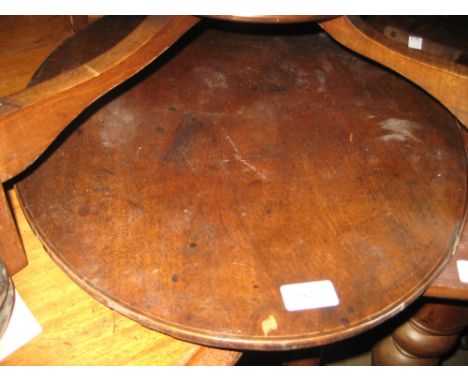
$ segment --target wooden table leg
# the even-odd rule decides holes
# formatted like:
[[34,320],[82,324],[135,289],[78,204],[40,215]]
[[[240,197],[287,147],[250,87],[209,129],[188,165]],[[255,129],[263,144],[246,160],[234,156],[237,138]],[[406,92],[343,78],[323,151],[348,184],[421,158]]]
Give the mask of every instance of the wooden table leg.
[[18,231],[15,224],[7,199],[4,189],[2,184],[0,191],[0,256],[3,260],[10,275],[12,275],[16,273],[27,265],[27,260]]
[[390,336],[386,337],[375,345],[372,351],[372,365],[416,365],[420,366],[427,365],[439,365],[442,356],[448,353],[457,342],[460,334],[468,324],[468,305],[458,302],[435,300],[430,300],[424,303],[409,320],[395,329]]

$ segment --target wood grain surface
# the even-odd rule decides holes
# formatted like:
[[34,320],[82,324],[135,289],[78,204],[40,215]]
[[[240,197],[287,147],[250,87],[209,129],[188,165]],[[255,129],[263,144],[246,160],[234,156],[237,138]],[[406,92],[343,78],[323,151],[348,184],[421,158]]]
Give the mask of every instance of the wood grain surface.
[[12,278],[16,289],[44,330],[40,335],[1,362],[0,365],[152,365],[233,365],[240,358],[240,353],[208,348],[177,340],[144,327],[101,304],[70,280],[66,275],[50,258],[28,224],[18,204],[15,193],[11,191],[10,196],[13,203],[16,218],[27,253],[29,261],[28,266]]
[[[166,60],[160,61],[96,104],[69,129],[60,142],[18,186],[23,208],[51,255],[70,277],[97,299],[149,327],[188,340],[204,344],[241,349],[284,350],[325,344],[363,331],[400,312],[426,289],[451,258],[464,219],[466,183],[465,153],[457,123],[437,102],[406,81],[343,50],[324,35],[296,28],[249,34],[206,22],[178,44]],[[331,279],[341,301],[337,307],[296,312],[286,312],[278,289],[282,284]]]
[[[459,238],[459,242],[457,243],[455,252],[441,274],[430,284],[429,288],[425,291],[424,295],[428,297],[442,298],[455,301],[455,300],[468,301],[468,283],[461,282],[457,264],[458,261],[468,261],[468,226],[465,221],[463,231]],[[465,145],[465,150],[468,151],[468,129],[462,128]]]
[[6,16],[2,15],[0,18],[0,62],[1,66],[0,75],[0,98],[23,90],[28,84],[36,70],[53,50],[65,39],[71,36],[72,32],[66,28],[63,17],[53,16]]
[[[232,365],[240,358],[240,353],[207,348],[183,342],[145,328],[129,319],[99,303],[70,280],[45,252],[42,245],[32,232],[18,204],[15,193],[11,191],[8,196],[12,204],[23,242],[30,262],[26,269],[13,277],[16,288],[44,330],[39,336],[3,361],[0,365],[205,365]],[[71,35],[63,21],[63,16],[0,16],[0,96],[4,96],[24,90],[37,68],[62,41]],[[81,55],[91,55],[96,53],[86,49]]]
[[0,187],[0,255],[10,276],[13,275],[27,265],[27,260],[18,231],[13,218],[9,204],[2,184]]
[[[53,50],[65,39],[71,35],[64,22],[63,17],[51,16],[36,17],[30,16],[17,17],[11,16],[0,16],[0,98],[23,90],[29,82],[36,69]],[[2,184],[0,203],[0,255],[6,263],[11,276],[28,264],[26,259],[18,233],[11,216],[10,206],[3,196],[4,189]]]
[[321,23],[322,28],[335,39],[346,47],[391,69],[409,79],[432,95],[457,117],[463,125],[468,126],[468,75],[468,70],[466,66],[451,62],[418,50],[412,49],[388,38],[371,27],[359,17],[355,16],[350,17],[342,16]]
[[[468,72],[466,65],[456,64],[390,41],[387,37],[377,31],[383,33],[386,23],[407,23],[413,27],[417,26],[425,32],[421,35],[431,34],[435,38],[442,38],[446,41],[455,41],[461,48],[465,47],[466,43],[462,29],[454,36],[447,32],[454,32],[449,26],[445,25],[445,29],[435,28],[430,29],[431,23],[420,24],[410,17],[371,17],[370,21],[375,30],[358,17],[341,17],[322,22],[322,27],[334,38],[345,46],[398,72],[416,83],[426,90],[443,104],[466,125],[467,121],[468,89]],[[468,300],[468,284],[461,282],[458,274],[457,265],[458,260],[468,260],[467,242],[468,238],[468,230],[466,226],[455,254],[439,277],[433,282],[425,293],[425,296],[464,300]],[[455,21],[460,29],[460,20]],[[440,45],[438,49],[442,49],[445,45]],[[464,135],[466,141],[467,134],[465,130]],[[457,52],[464,52],[460,48]]]
[[[187,16],[174,17],[170,16],[154,16],[146,18],[113,47],[99,56],[71,70],[18,93],[0,99],[0,149],[2,153],[0,157],[0,179],[5,182],[22,171],[35,161],[65,127],[95,100],[140,70],[168,49],[177,39],[197,22],[198,18]],[[85,44],[81,49],[87,49]]]
[[458,261],[468,261],[468,227],[465,222],[463,231],[461,235],[460,240],[456,248],[456,252],[452,257],[442,273],[437,278],[429,287],[424,294],[425,296],[457,300],[468,301],[468,283],[461,282],[457,264]]

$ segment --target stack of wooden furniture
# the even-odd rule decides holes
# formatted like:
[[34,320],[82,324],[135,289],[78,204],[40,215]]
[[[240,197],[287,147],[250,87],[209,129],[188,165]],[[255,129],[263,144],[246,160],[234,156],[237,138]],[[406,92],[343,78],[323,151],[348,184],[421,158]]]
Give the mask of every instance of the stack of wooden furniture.
[[[13,179],[22,209],[50,255],[73,281],[103,304],[152,329],[189,342],[223,350],[214,351],[215,359],[233,362],[246,350],[280,351],[315,348],[364,332],[408,309],[415,309],[414,317],[373,349],[374,364],[434,364],[453,346],[467,322],[466,305],[451,300],[467,300],[467,287],[458,280],[455,261],[468,258],[465,252],[466,159],[463,126],[468,121],[468,77],[466,68],[390,42],[358,18],[339,17],[330,19],[269,17],[258,19],[203,20],[190,16],[158,17],[143,18],[105,18],[80,31],[47,58],[25,91],[0,100],[0,176],[3,182]],[[313,282],[327,282],[338,296],[336,303],[290,310],[282,290],[287,286]],[[2,200],[1,250],[12,274],[25,265],[20,240],[5,198]],[[403,75],[437,99],[384,68],[360,58],[317,31],[312,20],[343,45]],[[417,310],[413,302],[423,295],[447,299],[422,303]]]

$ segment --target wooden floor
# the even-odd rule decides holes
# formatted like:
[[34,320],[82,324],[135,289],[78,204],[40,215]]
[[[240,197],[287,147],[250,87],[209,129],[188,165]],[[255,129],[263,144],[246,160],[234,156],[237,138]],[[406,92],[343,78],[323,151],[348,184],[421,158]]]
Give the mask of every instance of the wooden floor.
[[[219,365],[234,364],[239,357],[239,353],[206,348],[180,341],[148,329],[103,306],[74,284],[47,255],[42,246],[31,230],[18,204],[14,191],[10,189],[9,194],[27,254],[29,265],[13,277],[16,289],[43,328],[43,333],[3,361],[0,365],[183,365],[212,364]],[[63,40],[71,35],[62,16],[45,17],[33,16],[24,16],[18,17],[0,16],[0,97],[17,92],[26,87],[30,79],[39,65]]]

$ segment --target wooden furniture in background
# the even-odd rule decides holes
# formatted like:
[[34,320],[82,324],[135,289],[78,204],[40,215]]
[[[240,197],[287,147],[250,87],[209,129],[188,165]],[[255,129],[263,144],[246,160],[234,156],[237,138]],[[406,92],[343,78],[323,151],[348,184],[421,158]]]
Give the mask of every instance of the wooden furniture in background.
[[[100,96],[142,68],[163,52],[199,19],[192,17],[170,17],[156,16],[147,18],[138,25],[122,22],[118,24],[131,29],[114,29],[114,36],[108,39],[109,46],[99,46],[99,56],[95,59],[96,50],[83,49],[81,55],[88,58],[87,62],[69,69],[65,74],[58,73],[52,78],[13,95],[9,95],[0,99],[0,179],[2,184],[21,172],[37,159],[65,127],[72,120],[87,106]],[[24,253],[18,245],[19,239],[12,228],[12,219],[0,228],[10,233],[11,238],[2,238],[0,244],[4,250],[2,256],[11,274],[17,271],[26,264]],[[7,217],[6,205],[1,198],[0,208],[3,217]],[[100,30],[105,30],[106,21],[102,21]]]
[[[466,37],[467,32],[466,25],[466,16],[433,16],[429,15],[423,16],[387,16],[376,16],[364,17],[364,20],[375,29],[386,36],[390,34],[393,27],[397,28],[411,35],[412,37],[421,38],[421,51],[429,53],[463,65],[468,65],[468,41]],[[413,44],[415,39],[410,42],[408,35],[408,40],[399,42],[407,46],[409,45],[416,49],[419,46]],[[440,49],[434,49],[437,47],[425,46],[427,41],[440,45]],[[390,38],[396,38],[391,36]]]
[[99,303],[68,278],[64,272],[56,265],[44,250],[42,245],[31,230],[17,202],[15,195],[11,193],[15,214],[29,260],[29,265],[13,277],[15,287],[43,328],[43,332],[37,337],[3,361],[0,365],[233,365],[240,358],[241,353],[208,348],[177,340],[144,327]]
[[[417,43],[421,46],[419,49],[430,54],[441,57],[447,60],[455,62],[463,55],[464,51],[461,49],[454,48],[440,44],[429,39],[417,37],[421,40]],[[407,31],[391,25],[390,25],[385,28],[383,32],[385,36],[394,40],[407,46],[410,39],[416,37],[413,36]]]
[[468,230],[465,223],[465,225],[460,241],[457,246],[457,250],[454,256],[450,260],[444,270],[425,292],[424,296],[435,298],[443,298],[462,301],[468,301],[468,284],[460,281],[460,279],[457,268],[457,261],[462,260],[468,261]]
[[[35,161],[65,127],[95,100],[137,72],[161,54],[199,20],[191,16],[177,17],[154,16],[147,18],[137,25],[133,31],[114,46],[97,57],[88,61],[82,65],[41,83],[30,87],[20,93],[0,99],[0,179],[4,182],[18,174]],[[35,132],[32,137],[31,131]]]
[[468,68],[464,66],[407,47],[386,37],[368,25],[359,17],[343,17],[328,20],[320,23],[321,27],[330,35],[340,43],[357,53],[361,54],[399,73],[424,89],[438,100],[452,113],[458,118],[463,125],[468,126]]
[[0,189],[0,252],[2,259],[4,262],[9,275],[13,275],[22,269],[27,265],[27,260],[18,231],[11,213],[11,209],[4,191],[3,186]]
[[[418,293],[421,293],[424,285],[427,286],[428,282],[429,282],[428,277],[429,273],[431,275],[430,278],[433,278],[440,270],[443,264],[447,261],[447,258],[444,254],[444,260],[438,262],[437,269],[433,268],[431,270],[422,280],[419,280],[420,284],[418,284],[417,290],[412,290],[413,294],[410,293],[406,294],[405,300],[404,304],[405,304],[415,298]],[[250,168],[251,163],[242,156],[241,156],[240,152],[231,137],[228,135],[231,139],[230,143],[235,154],[234,155],[234,159],[236,160],[241,164],[250,169],[250,171],[254,172],[261,178],[262,178],[261,174],[266,175],[261,172],[256,172],[257,170],[258,171],[255,166],[251,167]],[[273,69],[270,73],[272,77],[271,78],[267,78],[267,82],[269,82],[273,81],[273,86],[274,87],[269,90],[264,88],[265,89],[259,89],[262,91],[267,93],[270,92],[281,92],[289,89],[284,89],[280,86],[276,86],[278,81],[279,81],[281,85],[281,81],[285,79],[282,77],[284,73],[276,71],[276,73]],[[443,103],[459,116],[460,120],[463,120],[463,115],[466,111],[463,111],[463,103],[460,104],[460,102],[461,101],[448,98],[444,98]],[[38,152],[40,153],[50,142],[58,131],[61,131],[57,128],[53,134],[51,135],[44,138],[46,139],[42,139],[42,144],[41,142],[38,146]],[[430,81],[429,80],[430,86],[434,86],[434,82],[436,85],[434,89],[434,87],[429,87],[429,91],[433,93],[436,92],[434,93],[440,92],[440,84],[444,82],[439,78],[445,79],[444,75],[438,77],[436,77],[440,79],[436,81]],[[347,328],[347,325],[343,320],[341,323],[342,325],[348,329],[344,330],[348,332],[342,334],[343,336],[347,336],[360,330],[363,330],[363,328],[358,328],[359,325],[354,325],[353,327],[353,324],[349,325],[351,328]],[[4,168],[8,168],[10,165],[12,168],[16,166],[18,167],[13,171],[12,171],[10,175],[4,175],[5,180],[6,179],[16,172],[21,171],[17,169],[25,166],[24,164],[20,165],[18,165],[18,163],[11,164],[16,160],[14,160],[9,163],[5,162],[4,164]],[[389,317],[394,314],[401,308],[402,308],[402,305],[395,306],[396,309],[388,312],[380,312],[379,315],[380,319],[384,319]],[[268,333],[272,330],[271,328],[276,331],[278,328],[278,322],[273,322],[277,320],[273,316],[273,320],[271,320],[269,316],[270,321],[266,322],[268,329],[269,327]],[[395,137],[387,139],[390,141],[393,140],[399,141],[397,140],[404,141],[408,138],[413,136],[413,131],[414,130],[410,129],[410,135],[405,134],[404,133],[402,138],[400,134],[400,136],[396,138]],[[321,83],[321,79],[325,78],[316,72],[317,81],[318,81],[317,85],[317,89],[320,90],[322,84],[324,83]],[[456,233],[460,231],[459,230],[461,226],[461,224],[457,224],[459,225],[451,226],[453,231],[452,232],[456,237]],[[185,127],[182,131],[183,132],[178,132],[183,135],[177,139],[182,139],[184,142],[187,137],[186,134],[187,133]],[[179,275],[175,274],[175,278],[173,273],[170,280],[174,282],[179,282]],[[377,320],[370,322],[369,320],[368,325],[364,326],[369,327],[377,323],[378,319]],[[76,111],[81,107],[82,109],[83,105],[82,106],[76,105],[76,109],[71,108],[71,109],[76,110],[71,113],[75,115],[76,115]],[[196,244],[195,242],[191,242],[190,244],[189,242],[189,247],[193,249],[198,245],[193,246],[192,244]],[[39,102],[38,100],[37,105],[41,104],[45,98],[43,98],[39,97]],[[353,131],[348,140],[353,141],[354,137]],[[26,158],[26,165],[27,165],[31,162],[31,158]],[[284,341],[281,346],[289,346],[287,339],[285,343]],[[309,342],[310,345],[310,343],[319,344],[321,340],[318,340],[314,342]],[[302,343],[294,346],[303,346],[306,341],[302,342],[298,341]],[[62,116],[63,120],[65,120],[71,116],[69,115],[67,116]],[[454,245],[456,243],[452,241],[451,243],[450,241],[449,247]],[[463,73],[462,72],[461,75],[462,80],[463,78],[467,76]],[[440,69],[436,62],[435,68],[436,66],[436,71]],[[11,99],[8,106],[8,107],[12,107],[12,104]],[[417,79],[416,78],[416,82],[421,84],[419,80]],[[176,139],[175,146],[179,144]],[[407,75],[407,73],[403,70],[403,74]],[[187,139],[191,139],[191,135],[189,135]],[[175,155],[181,154],[177,150],[177,152]],[[348,313],[350,313],[350,318],[354,314],[351,314],[348,310]],[[327,338],[328,341],[334,335],[332,335],[331,337]],[[462,91],[467,88],[465,88],[461,87]],[[448,76],[449,77],[453,74],[449,73]],[[451,81],[452,85],[456,82],[452,81]],[[343,19],[341,19],[338,23],[343,21]],[[13,117],[12,121],[14,122],[15,118]],[[450,230],[450,227],[445,227],[449,230]],[[336,36],[336,30],[331,34],[335,33]],[[410,72],[414,72],[414,70],[410,70]],[[22,115],[20,111],[18,115]],[[390,129],[394,132],[395,132],[391,127]],[[348,317],[344,319],[346,321],[349,317]],[[335,339],[340,337],[337,335]],[[433,67],[429,70],[433,70],[434,68]],[[205,83],[204,85],[208,86],[210,86]],[[42,103],[47,105],[47,102]],[[212,118],[216,118],[213,116],[209,117]],[[13,108],[15,108],[15,105],[13,104]],[[262,324],[262,331],[263,329],[263,322]],[[263,331],[264,336],[265,335],[265,331]],[[279,68],[283,70],[285,69],[283,68]],[[457,75],[461,73],[455,73]],[[455,201],[453,205],[454,207],[455,205]],[[138,206],[132,206],[136,208]],[[360,314],[356,314],[357,317]],[[325,337],[321,337],[322,339],[326,337],[325,335]],[[259,341],[260,344],[263,341]],[[278,341],[279,344],[282,341]],[[191,129],[194,128],[192,125]],[[239,345],[237,342],[236,346]],[[278,89],[276,90],[271,90],[273,89]],[[58,123],[56,126],[60,125]],[[32,157],[36,155],[35,153]],[[337,333],[340,331],[338,329]],[[423,76],[420,79],[422,78],[424,80]],[[73,79],[71,79],[72,81],[73,83]],[[184,158],[182,159],[186,159],[188,158]],[[68,79],[70,79],[69,76]],[[395,127],[392,128],[395,129]],[[225,170],[225,168],[222,169]],[[256,187],[259,188],[259,186]],[[213,81],[212,84],[213,86]],[[258,92],[258,87],[257,90]],[[323,92],[323,87],[322,90]],[[462,94],[463,96],[463,91]],[[43,92],[42,95],[44,94]],[[21,95],[20,98],[21,100]],[[460,112],[461,109],[461,114]],[[381,127],[384,129],[382,126]],[[177,133],[176,136],[177,138]],[[232,145],[231,143],[232,140]],[[10,160],[9,158],[8,161]],[[92,215],[92,210],[91,213]],[[445,218],[447,217],[446,215]],[[225,343],[224,341],[223,344]]]
[[[379,340],[372,350],[372,360],[374,365],[438,365],[443,357],[447,355],[458,343],[460,335],[468,325],[468,284],[460,281],[457,269],[457,261],[468,261],[468,228],[465,223],[464,229],[454,255],[437,279],[433,282],[425,293],[416,310],[408,320],[394,329],[390,335]],[[465,130],[465,142],[468,135]]]
[[[425,292],[419,306],[408,320],[395,328],[390,335],[378,341],[372,351],[372,360],[374,365],[438,365],[443,357],[449,353],[458,343],[460,335],[468,325],[468,284],[461,281],[458,273],[457,266],[457,261],[468,261],[468,228],[465,224],[454,254],[443,271]],[[463,133],[466,148],[468,140],[468,133],[464,128]]]
[[0,76],[0,97],[4,97],[20,91],[26,87],[34,73],[48,55],[64,40],[73,34],[65,28],[63,17],[51,16],[0,16],[0,43],[2,48],[0,52],[0,61],[1,65]]
[[[11,189],[8,195],[13,208],[29,262],[28,266],[12,277],[16,288],[43,328],[43,332],[39,336],[3,361],[0,365],[212,365],[228,365],[236,363],[241,353],[207,348],[177,340],[146,328],[102,305],[82,290],[60,270],[44,250],[42,245],[32,232],[17,202],[16,196]],[[59,44],[71,34],[65,29],[62,16],[11,17],[1,16],[0,21],[0,98],[20,91],[27,85],[36,69]],[[1,219],[2,224],[8,221]],[[0,238],[7,239],[2,234]]]
[[[47,16],[38,18],[32,16],[14,17],[2,16],[0,20],[0,43],[1,47],[0,54],[0,98],[22,90],[26,87],[36,69],[51,52],[65,39],[71,35],[69,31],[65,29],[62,17],[51,17]],[[3,197],[4,191],[2,186],[0,201],[0,253],[6,264],[10,275],[15,273],[28,264],[17,230],[11,217],[10,207],[7,200]]]
[[[454,249],[454,255],[442,273],[430,286],[424,295],[432,298],[423,300],[421,305],[409,320],[395,329],[391,335],[378,342],[372,353],[373,363],[379,365],[437,365],[443,355],[447,354],[458,341],[458,335],[468,326],[468,285],[460,281],[456,267],[457,260],[468,260],[467,248],[468,230],[466,226],[460,240]],[[466,126],[468,121],[468,69],[464,66],[411,49],[401,44],[389,40],[357,17],[341,17],[321,23],[321,26],[335,39],[347,47],[392,69],[416,83],[442,103]],[[464,129],[463,135],[466,143],[468,135]],[[434,300],[439,297],[445,300]]]
[[[394,316],[422,294],[449,260],[465,217],[466,169],[464,148],[456,121],[444,108],[417,88],[398,77],[347,52],[320,35],[304,31],[300,25],[283,35],[277,28],[266,34],[239,33],[224,25],[207,21],[173,46],[169,54],[93,105],[34,169],[18,183],[20,201],[32,225],[56,261],[82,287],[105,304],[154,329],[197,343],[238,349],[283,350],[322,345],[360,333]],[[288,313],[278,292],[283,284],[331,279],[341,302],[335,307]],[[55,52],[49,62],[67,62],[65,48]],[[47,61],[37,76],[47,75]]]
[[439,365],[442,357],[449,353],[458,342],[460,333],[467,327],[468,319],[468,306],[457,301],[442,300],[426,301],[409,320],[394,330],[391,335],[380,340],[372,350],[372,361],[374,365],[415,365],[419,366],[432,365]]

